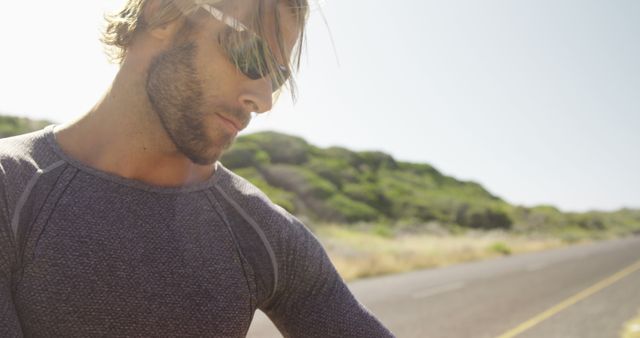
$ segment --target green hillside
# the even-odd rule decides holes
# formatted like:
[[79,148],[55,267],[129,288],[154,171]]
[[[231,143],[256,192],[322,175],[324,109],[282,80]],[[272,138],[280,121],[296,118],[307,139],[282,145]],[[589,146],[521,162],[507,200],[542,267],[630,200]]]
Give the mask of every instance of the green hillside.
[[274,201],[294,213],[325,221],[344,222],[403,220],[424,222],[435,220],[478,228],[511,228],[512,221],[506,212],[507,204],[497,197],[493,196],[479,185],[472,182],[462,182],[444,175],[430,165],[399,162],[389,155],[379,152],[354,152],[347,149],[335,147],[323,149],[311,145],[302,139],[272,132],[263,132],[239,138],[233,147],[222,158],[222,163],[253,182],[268,193]]
[[52,123],[44,120],[33,120],[28,118],[8,116],[4,115],[0,115],[0,138],[13,136],[21,134],[40,129]]
[[[564,213],[552,206],[525,207],[512,205],[493,195],[477,183],[461,181],[443,174],[430,165],[398,161],[388,154],[373,151],[355,152],[341,147],[321,148],[312,145],[300,138],[273,132],[262,132],[240,137],[221,160],[223,164],[259,187],[275,202],[296,215],[315,221],[349,224],[366,222],[420,230],[434,224],[453,231],[468,229],[502,229],[514,232],[556,234],[566,239],[589,237],[600,234],[624,234],[640,231],[640,210],[626,209],[612,212]],[[47,121],[35,121],[25,118],[0,116],[0,137],[7,137],[39,129],[51,123]]]
[[474,182],[466,182],[444,175],[430,165],[398,161],[388,154],[377,152],[356,152],[337,147],[323,149],[312,145],[300,138],[272,132],[262,132],[238,138],[234,145],[221,159],[222,163],[264,190],[274,201],[293,213],[316,221],[346,223],[369,222],[420,227],[433,222],[449,228],[501,229],[524,232],[555,232],[580,237],[600,232],[621,234],[640,230],[640,210],[622,210],[615,212],[563,213],[551,206],[540,206],[531,208],[511,205]]

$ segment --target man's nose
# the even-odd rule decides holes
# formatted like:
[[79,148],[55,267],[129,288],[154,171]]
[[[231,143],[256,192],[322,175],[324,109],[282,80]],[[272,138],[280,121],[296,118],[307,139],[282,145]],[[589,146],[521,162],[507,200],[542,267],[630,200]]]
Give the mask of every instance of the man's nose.
[[248,113],[256,113],[260,114],[271,110],[273,103],[273,99],[271,91],[266,89],[270,89],[270,86],[266,86],[269,87],[258,91],[253,91],[241,94],[239,98],[240,103],[244,110]]

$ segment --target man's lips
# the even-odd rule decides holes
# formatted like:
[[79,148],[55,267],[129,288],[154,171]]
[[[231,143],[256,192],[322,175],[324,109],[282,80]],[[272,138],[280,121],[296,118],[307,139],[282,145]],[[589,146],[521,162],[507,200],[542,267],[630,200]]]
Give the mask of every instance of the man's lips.
[[220,119],[224,123],[229,127],[233,129],[234,129],[235,132],[238,132],[244,129],[246,125],[243,123],[239,122],[236,120],[219,113],[215,113]]

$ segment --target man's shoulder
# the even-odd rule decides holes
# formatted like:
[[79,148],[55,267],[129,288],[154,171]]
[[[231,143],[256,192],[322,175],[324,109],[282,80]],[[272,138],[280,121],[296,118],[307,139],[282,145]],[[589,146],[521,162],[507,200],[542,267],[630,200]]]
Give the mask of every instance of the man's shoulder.
[[272,202],[266,194],[248,180],[238,175],[220,164],[218,164],[219,175],[216,186],[225,196],[231,203],[236,204],[236,208],[241,210],[252,218],[261,220],[261,224],[274,230],[278,229],[285,230],[301,222],[282,207]]
[[266,194],[248,180],[230,170],[219,163],[217,165],[218,176],[217,181],[217,187],[230,198],[244,207],[248,206],[262,208],[272,209],[275,211],[280,212],[282,208],[273,203]]
[[5,191],[19,192],[37,172],[45,169],[53,163],[60,160],[49,144],[48,135],[51,131],[52,125],[43,129],[25,134],[0,139],[0,183]]
[[37,165],[39,155],[48,147],[46,137],[50,127],[46,127],[46,128],[28,133],[4,138],[0,138],[0,163],[4,165],[23,165],[29,163],[33,165]]

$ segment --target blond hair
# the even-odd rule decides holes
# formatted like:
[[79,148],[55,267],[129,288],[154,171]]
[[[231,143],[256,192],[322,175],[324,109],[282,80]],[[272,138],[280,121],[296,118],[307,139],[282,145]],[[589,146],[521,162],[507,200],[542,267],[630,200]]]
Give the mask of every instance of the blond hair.
[[[105,16],[107,24],[101,39],[105,46],[107,55],[112,62],[121,64],[124,60],[135,36],[140,32],[162,26],[181,18],[190,13],[194,13],[200,4],[221,5],[234,0],[158,0],[158,10],[146,22],[143,15],[144,8],[150,0],[127,0],[123,9],[116,13]],[[298,26],[298,38],[292,58],[286,65],[290,73],[299,69],[301,56],[304,43],[305,28],[309,10],[307,0],[285,0],[295,16]],[[257,5],[251,16],[250,26],[258,35],[263,36],[264,0],[256,0]],[[275,11],[277,39],[277,53],[285,56],[285,49],[282,35],[280,29],[280,20],[278,11]],[[294,99],[295,99],[295,83],[292,75],[287,84]],[[274,4],[278,2],[283,0],[275,0]],[[258,53],[266,51],[254,51]]]

